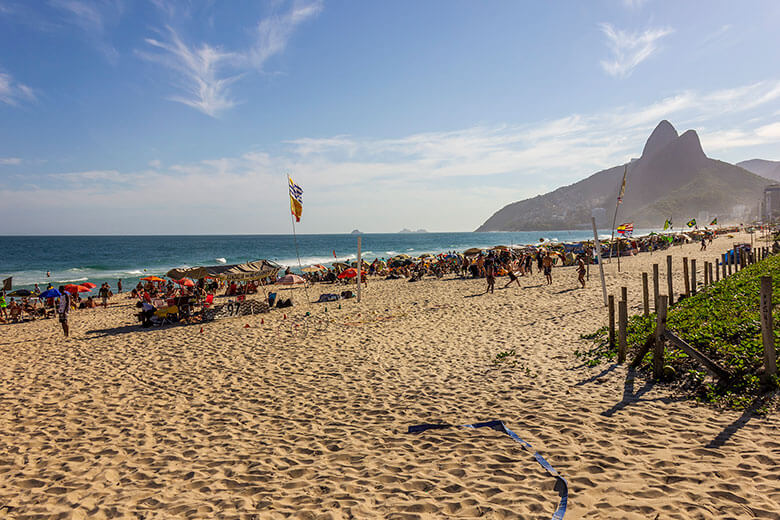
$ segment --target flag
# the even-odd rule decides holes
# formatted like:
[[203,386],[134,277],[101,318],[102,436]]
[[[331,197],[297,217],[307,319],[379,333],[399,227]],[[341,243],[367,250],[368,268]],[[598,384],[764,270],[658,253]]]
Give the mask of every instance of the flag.
[[9,277],[3,280],[3,289],[1,290],[7,291],[11,291],[12,289],[12,277]]
[[672,228],[672,219],[670,218],[668,219],[666,219],[664,225],[663,229],[664,231],[668,229]]
[[633,223],[624,223],[617,227],[617,231],[618,233],[626,236],[630,236],[633,232]]
[[711,221],[709,225],[714,226],[718,224],[718,218],[716,217]]
[[302,203],[303,205],[302,197],[303,189],[292,181],[292,179],[288,176],[289,191],[290,199],[291,213],[296,217],[296,222],[300,222],[300,220],[302,213]]
[[691,219],[685,224],[690,228],[696,226],[696,219]]
[[624,173],[620,190],[617,200],[617,204],[623,203],[622,202],[622,200],[625,193],[626,186],[627,164],[624,169]]
[[333,250],[333,254],[334,258],[338,258],[337,257],[335,250]]

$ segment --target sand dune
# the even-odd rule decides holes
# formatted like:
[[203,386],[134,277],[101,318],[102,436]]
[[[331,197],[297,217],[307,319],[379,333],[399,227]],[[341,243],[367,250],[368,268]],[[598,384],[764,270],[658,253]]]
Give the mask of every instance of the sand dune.
[[[453,428],[408,435],[408,426],[424,423],[462,424],[499,418],[536,449],[569,481],[569,518],[780,518],[780,439],[775,417],[764,419],[693,405],[621,366],[584,367],[573,352],[587,345],[580,337],[607,322],[595,271],[587,289],[576,289],[574,269],[560,267],[550,288],[538,273],[492,295],[482,295],[483,280],[371,281],[362,303],[303,304],[303,290],[294,290],[297,307],[260,316],[228,319],[199,326],[141,329],[135,325],[128,299],[111,308],[74,312],[72,338],[65,340],[53,319],[2,327],[0,377],[0,512],[11,518],[444,518],[549,518],[559,501],[554,481],[519,444],[495,430]],[[615,295],[626,284],[635,313],[641,308],[641,272],[657,261],[665,274],[665,253],[623,259],[621,274],[613,263],[606,266],[609,289]],[[681,288],[680,257],[712,260],[733,241],[722,237],[704,254],[696,244],[672,248]],[[497,354],[515,349],[514,362],[494,363]],[[308,296],[315,300],[321,289],[313,288]]]

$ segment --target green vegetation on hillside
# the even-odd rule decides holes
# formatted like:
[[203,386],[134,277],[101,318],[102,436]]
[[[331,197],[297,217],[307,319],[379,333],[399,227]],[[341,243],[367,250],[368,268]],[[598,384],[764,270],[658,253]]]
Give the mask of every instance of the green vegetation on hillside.
[[[763,347],[759,309],[760,276],[772,275],[773,281],[773,306],[780,304],[780,256],[772,256],[729,277],[670,307],[667,319],[667,327],[688,343],[702,352],[732,373],[733,377],[727,386],[719,387],[715,382],[705,382],[706,373],[700,365],[686,354],[667,343],[664,364],[673,367],[677,382],[701,400],[742,410],[767,389],[762,385],[760,376],[763,371]],[[628,327],[628,356],[629,362],[655,328],[655,314],[647,318],[641,315],[630,317]],[[585,338],[596,340],[596,346],[591,351],[580,354],[594,364],[605,359],[616,359],[617,350],[608,346],[608,331],[606,327]],[[776,349],[780,344],[780,316],[773,312],[773,320]],[[647,353],[640,366],[649,370],[652,360],[652,353]],[[779,384],[776,377],[772,383],[775,387]]]

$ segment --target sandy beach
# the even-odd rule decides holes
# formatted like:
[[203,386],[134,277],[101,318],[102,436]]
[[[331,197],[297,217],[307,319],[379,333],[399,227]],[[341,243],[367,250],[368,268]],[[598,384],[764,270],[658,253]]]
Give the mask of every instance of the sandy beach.
[[[578,289],[574,267],[553,269],[554,284],[547,287],[541,274],[520,278],[520,283],[484,296],[485,280],[442,279],[370,281],[362,302],[307,304],[303,289],[294,289],[294,308],[198,325],[139,328],[129,299],[115,297],[110,308],[76,311],[71,316],[72,338],[64,339],[56,319],[1,326],[0,403],[0,518],[395,518],[550,518],[559,501],[554,481],[522,446],[496,430],[452,428],[409,434],[407,427],[425,423],[467,424],[499,418],[543,456],[569,482],[568,518],[687,519],[780,518],[780,440],[776,417],[760,418],[695,404],[619,365],[585,366],[574,352],[590,345],[579,337],[607,323],[596,267],[592,265],[587,289]],[[704,260],[712,261],[736,242],[750,241],[749,235],[718,239],[703,253],[697,243],[621,260],[621,274],[614,259],[604,266],[610,295],[627,285],[631,315],[642,311],[641,273],[661,264],[661,294],[665,294],[666,254],[674,255],[676,291],[682,287],[682,256],[698,259],[700,280]],[[311,301],[332,288],[319,284],[307,291]],[[513,350],[513,362],[494,363],[497,354]]]

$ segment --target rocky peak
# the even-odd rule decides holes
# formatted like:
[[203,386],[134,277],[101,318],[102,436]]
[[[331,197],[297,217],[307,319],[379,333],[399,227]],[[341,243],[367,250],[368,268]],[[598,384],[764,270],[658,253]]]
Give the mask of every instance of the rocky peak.
[[666,120],[662,120],[656,127],[648,139],[642,153],[642,158],[649,157],[665,147],[672,142],[678,137],[678,133],[671,123]]

